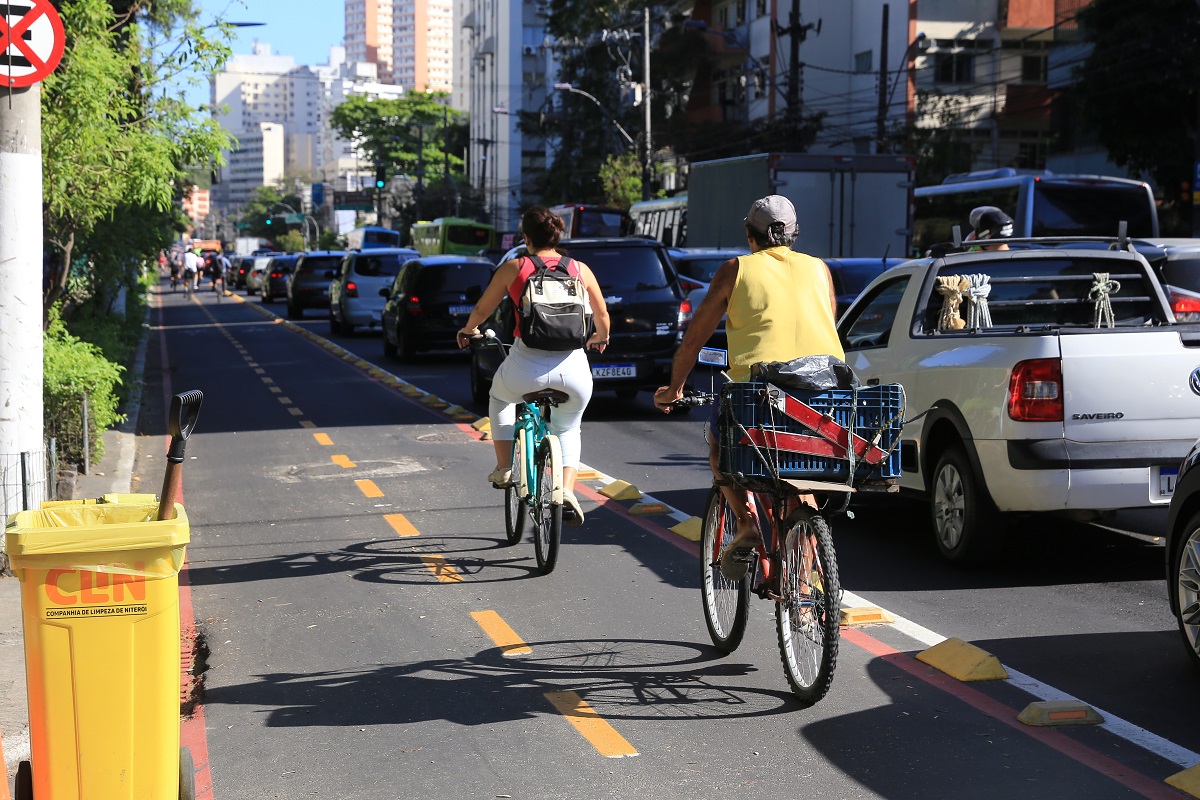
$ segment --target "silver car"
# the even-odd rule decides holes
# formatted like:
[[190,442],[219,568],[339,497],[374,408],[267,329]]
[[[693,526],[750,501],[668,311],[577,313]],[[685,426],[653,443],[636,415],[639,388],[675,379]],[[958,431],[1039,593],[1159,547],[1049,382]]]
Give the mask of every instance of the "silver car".
[[381,330],[383,309],[385,302],[381,290],[390,288],[403,263],[420,255],[417,251],[406,248],[372,248],[347,252],[330,286],[330,332],[350,335],[359,327]]
[[264,255],[255,257],[252,268],[246,273],[245,280],[245,286],[247,295],[252,295],[258,293],[262,288],[266,280],[267,270],[270,263],[276,254]]

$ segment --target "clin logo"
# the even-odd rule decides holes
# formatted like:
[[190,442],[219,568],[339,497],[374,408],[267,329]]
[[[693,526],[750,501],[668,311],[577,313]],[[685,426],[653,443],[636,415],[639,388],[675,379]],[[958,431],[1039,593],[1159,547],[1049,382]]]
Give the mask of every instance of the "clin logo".
[[1200,367],[1195,368],[1190,375],[1189,384],[1191,389],[1195,394],[1200,395]]

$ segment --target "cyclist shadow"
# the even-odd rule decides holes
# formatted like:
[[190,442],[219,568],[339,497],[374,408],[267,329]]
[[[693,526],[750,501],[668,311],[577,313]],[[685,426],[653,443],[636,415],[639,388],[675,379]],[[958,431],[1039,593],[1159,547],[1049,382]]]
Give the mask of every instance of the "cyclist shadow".
[[[735,685],[729,680],[755,671],[753,665],[728,663],[706,646],[671,641],[606,639],[531,642],[529,656],[509,656],[500,648],[489,648],[464,659],[440,658],[361,669],[260,674],[243,683],[206,688],[205,703],[259,707],[271,727],[392,725],[436,721],[475,726],[542,717],[555,711],[546,693],[569,691],[580,695],[604,720],[635,720],[752,718],[796,712],[795,698],[788,692]],[[486,702],[463,702],[464,698],[486,698]]]

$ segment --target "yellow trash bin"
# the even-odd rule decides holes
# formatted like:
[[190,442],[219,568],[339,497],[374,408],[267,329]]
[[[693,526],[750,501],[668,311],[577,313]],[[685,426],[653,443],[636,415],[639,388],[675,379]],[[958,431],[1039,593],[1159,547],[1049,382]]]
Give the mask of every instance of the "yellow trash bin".
[[7,549],[21,588],[32,761],[32,797],[38,800],[152,800],[174,800],[180,796],[180,628],[178,579],[190,533],[184,508],[176,503],[174,519],[157,521],[157,505],[142,503],[75,503],[16,513],[6,528]]

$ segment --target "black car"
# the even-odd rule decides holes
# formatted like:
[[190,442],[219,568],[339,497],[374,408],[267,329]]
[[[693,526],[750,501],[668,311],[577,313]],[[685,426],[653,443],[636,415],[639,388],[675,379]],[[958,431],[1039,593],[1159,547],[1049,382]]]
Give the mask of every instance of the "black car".
[[379,291],[386,299],[382,314],[384,356],[411,361],[416,353],[436,349],[457,349],[456,337],[491,278],[496,266],[488,258],[454,255],[439,255],[412,259],[403,263],[391,286]]
[[1166,239],[1135,241],[1134,246],[1147,260],[1156,273],[1169,300],[1177,322],[1200,322],[1200,239]]
[[246,284],[246,277],[252,269],[254,264],[255,256],[244,256],[233,259],[234,273],[234,286],[230,289],[244,289]]
[[268,265],[267,272],[260,294],[262,303],[269,304],[278,298],[286,298],[288,294],[288,284],[300,254],[293,253],[273,257]]
[[1165,553],[1167,562],[1166,577],[1170,608],[1175,617],[1188,654],[1193,665],[1200,669],[1200,442],[1196,442],[1186,456],[1178,469],[1166,467],[1158,467],[1159,492],[1170,486],[1173,490],[1168,515]]
[[305,309],[317,308],[327,312],[329,308],[329,286],[337,271],[345,254],[341,251],[315,251],[302,254],[295,264],[292,276],[287,285],[287,314],[290,319],[301,319]]
[[[588,351],[596,391],[612,390],[620,397],[632,397],[640,390],[653,390],[669,381],[671,362],[686,321],[683,306],[683,294],[666,247],[654,240],[641,238],[565,239],[556,249],[588,265],[594,274],[604,295],[610,318],[610,340],[604,354]],[[471,368],[472,395],[476,402],[486,402],[492,378],[504,357],[499,347],[472,347]],[[514,306],[507,296],[492,316],[481,328],[491,329],[502,342],[512,343],[514,336]],[[525,253],[522,247],[509,253],[510,258]]]

